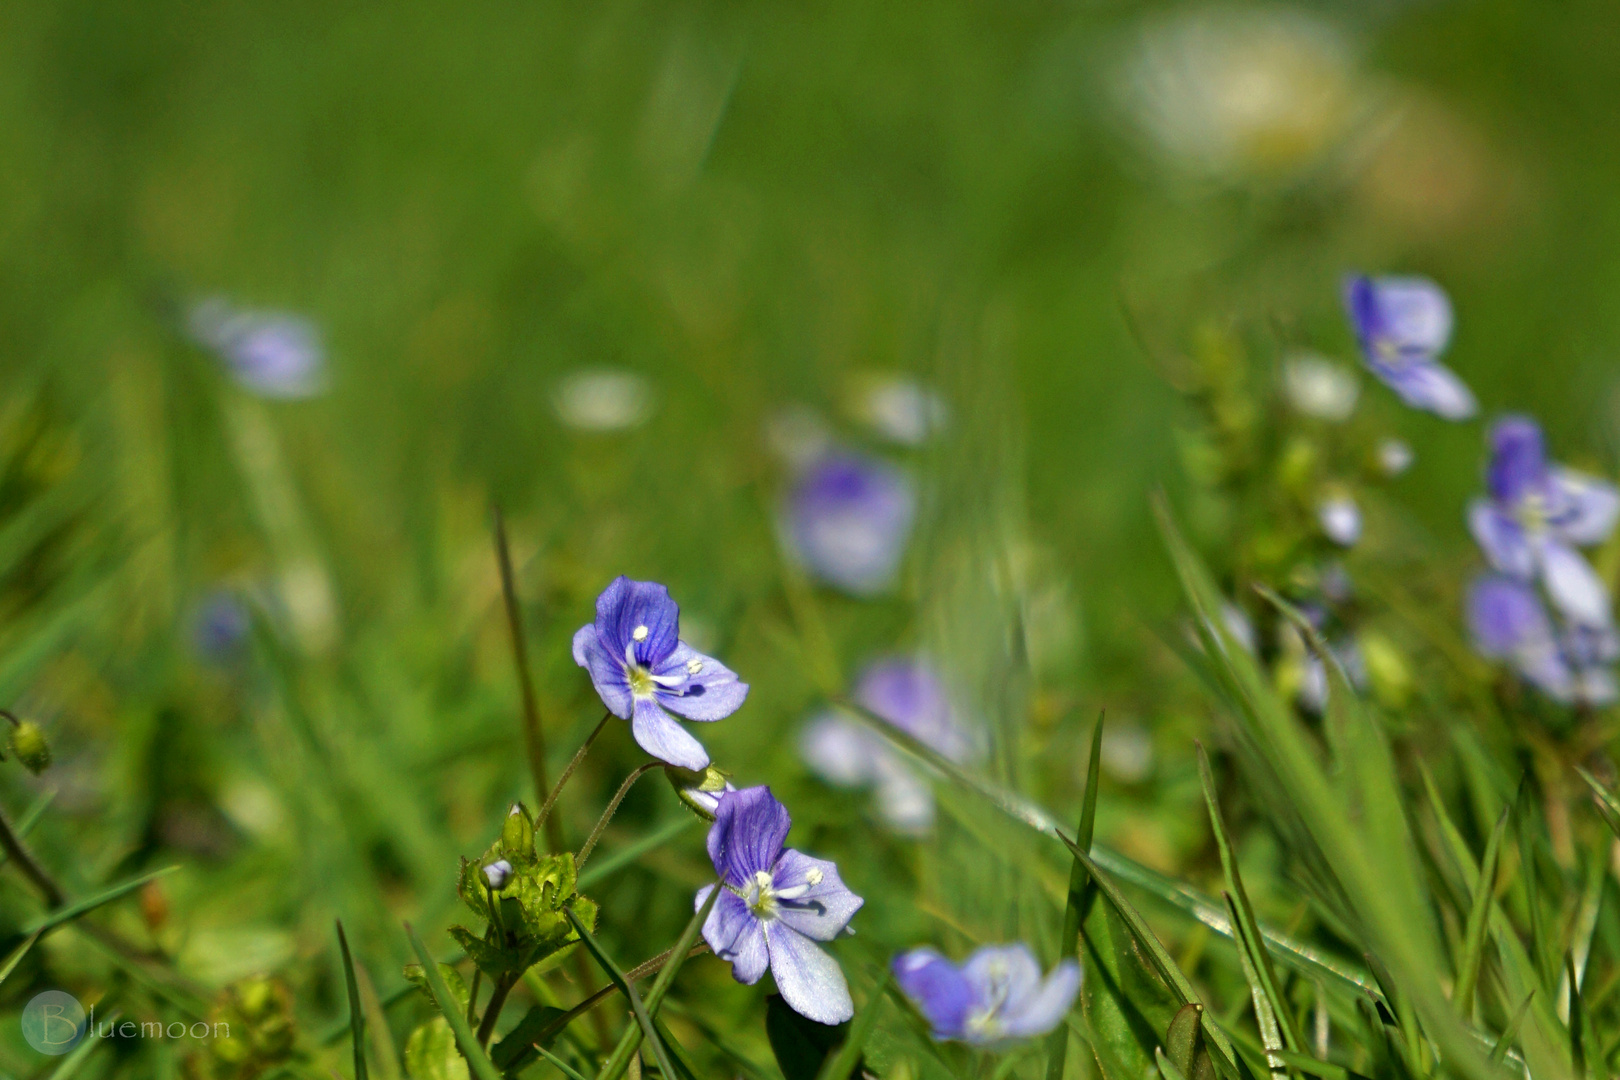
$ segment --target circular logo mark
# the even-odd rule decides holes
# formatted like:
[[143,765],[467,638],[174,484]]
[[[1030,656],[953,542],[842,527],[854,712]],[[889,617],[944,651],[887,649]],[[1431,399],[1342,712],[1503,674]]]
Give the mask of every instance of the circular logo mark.
[[48,1055],[58,1055],[66,1053],[78,1043],[85,1033],[86,1015],[82,1005],[72,996],[62,991],[45,991],[35,996],[24,1009],[21,1018],[21,1028],[25,1039],[35,1050]]

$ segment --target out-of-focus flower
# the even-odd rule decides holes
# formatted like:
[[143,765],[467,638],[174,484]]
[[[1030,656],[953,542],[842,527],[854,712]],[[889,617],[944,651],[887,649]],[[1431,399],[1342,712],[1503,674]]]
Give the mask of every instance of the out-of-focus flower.
[[1526,680],[1557,701],[1568,703],[1607,704],[1618,697],[1611,664],[1620,654],[1620,643],[1612,629],[1569,626],[1560,634],[1535,591],[1529,583],[1503,574],[1486,574],[1477,579],[1470,588],[1467,601],[1468,624],[1477,650],[1488,658],[1506,661]]
[[615,716],[632,721],[632,733],[642,748],[663,762],[699,771],[710,764],[706,750],[669,715],[669,711],[689,720],[708,722],[723,719],[741,707],[749,689],[729,668],[678,640],[679,610],[664,585],[617,577],[598,598],[596,621],[581,628],[572,639],[575,662],[587,670],[602,701]]
[[1362,515],[1356,503],[1348,494],[1334,493],[1323,499],[1317,506],[1318,520],[1324,534],[1335,543],[1345,547],[1353,546],[1360,538],[1362,531]]
[[1410,467],[1415,459],[1414,452],[1408,443],[1396,438],[1387,438],[1380,443],[1377,450],[1377,458],[1379,467],[1387,476],[1394,477],[1402,474]]
[[1449,343],[1453,326],[1452,308],[1445,292],[1432,281],[1419,277],[1369,277],[1355,273],[1344,280],[1344,303],[1366,365],[1410,407],[1428,411],[1449,420],[1465,420],[1477,412],[1477,403],[1470,389],[1449,369],[1437,361]]
[[1108,723],[1104,730],[1101,752],[1101,763],[1115,779],[1128,784],[1139,783],[1148,778],[1154,765],[1154,750],[1150,732],[1140,724],[1129,720]]
[[1528,417],[1510,416],[1497,421],[1490,433],[1491,457],[1487,470],[1488,497],[1474,500],[1469,509],[1470,528],[1494,569],[1527,582],[1539,577],[1554,605],[1565,617],[1582,626],[1604,628],[1612,624],[1607,588],[1575,548],[1600,543],[1610,535],[1620,514],[1620,491],[1606,482],[1547,462],[1540,427]]
[[577,430],[595,432],[621,431],[639,426],[651,415],[654,396],[646,379],[631,371],[603,368],[577,371],[566,376],[559,383],[554,394],[553,404],[559,419],[566,425]]
[[1342,423],[1352,414],[1359,398],[1359,384],[1353,372],[1341,365],[1314,353],[1294,355],[1285,361],[1283,371],[1284,387],[1290,403],[1298,412],[1332,423]]
[[815,943],[832,940],[842,932],[864,901],[842,883],[835,863],[812,858],[783,846],[792,821],[788,811],[764,786],[724,793],[706,843],[714,867],[721,877],[721,885],[703,887],[694,900],[698,910],[716,886],[724,890],[703,926],[703,937],[718,958],[732,963],[735,980],[752,986],[769,967],[785,1002],[802,1016],[826,1025],[850,1020],[854,1009],[843,973],[835,960]]
[[901,445],[918,446],[944,427],[947,420],[947,407],[938,394],[912,379],[900,375],[867,373],[853,380],[850,409],[854,417],[883,438]]
[[853,595],[863,597],[879,594],[894,584],[912,527],[916,498],[906,474],[884,462],[850,452],[832,451],[808,467],[795,484],[789,498],[784,529],[791,550],[814,577]]
[[827,454],[832,444],[832,435],[827,423],[819,413],[806,405],[791,405],[771,415],[765,426],[765,437],[768,447],[795,473],[808,468]]
[[212,593],[204,599],[195,611],[192,624],[192,640],[197,653],[204,658],[217,663],[229,660],[241,650],[251,627],[251,616],[241,597],[233,591],[222,589]]
[[[813,718],[801,735],[800,749],[809,766],[827,782],[844,787],[875,787],[880,815],[891,827],[904,832],[924,832],[933,825],[935,808],[931,789],[894,748],[879,735],[834,710]],[[871,664],[857,682],[854,695],[856,703],[955,762],[970,760],[977,748],[951,705],[942,682],[931,664],[919,659],[893,658]]]
[[1126,109],[1154,145],[1172,164],[1193,175],[1228,181],[1287,179],[1314,166],[1346,136],[1360,106],[1349,49],[1334,28],[1301,13],[1282,9],[1213,7],[1180,13],[1149,23],[1124,70],[1120,88]]
[[1038,963],[1025,943],[984,946],[958,968],[933,948],[917,948],[894,958],[893,969],[898,985],[928,1021],[935,1040],[956,1040],[983,1045],[1044,1035],[1058,1026],[1074,1003],[1081,981],[1081,969],[1073,959],[1063,959],[1043,981]]
[[193,305],[187,317],[187,329],[194,340],[219,355],[240,385],[260,396],[293,399],[313,396],[325,389],[325,351],[318,331],[311,320],[286,312],[238,310],[223,298],[211,298]]

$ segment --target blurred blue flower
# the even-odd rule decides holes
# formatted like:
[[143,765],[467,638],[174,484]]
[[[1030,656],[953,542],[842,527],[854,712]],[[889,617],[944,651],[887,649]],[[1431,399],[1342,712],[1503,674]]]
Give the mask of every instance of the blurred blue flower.
[[1607,704],[1620,696],[1610,665],[1620,654],[1620,640],[1612,629],[1571,625],[1559,631],[1531,584],[1503,574],[1485,574],[1474,581],[1467,596],[1467,617],[1476,649],[1486,657],[1509,662],[1521,677],[1561,703]]
[[1402,440],[1393,437],[1384,439],[1379,445],[1377,451],[1377,458],[1379,466],[1386,475],[1392,477],[1400,475],[1410,468],[1415,459],[1415,454],[1410,445]]
[[602,701],[615,716],[631,720],[634,739],[652,756],[682,768],[702,770],[710,763],[706,751],[665,709],[687,719],[708,722],[722,719],[739,709],[749,690],[729,668],[678,640],[679,610],[664,585],[619,577],[598,597],[596,621],[581,628],[572,639],[575,662],[587,670]]
[[1409,406],[1452,420],[1469,419],[1477,410],[1476,400],[1466,385],[1437,359],[1449,343],[1453,324],[1452,308],[1444,291],[1431,280],[1417,277],[1369,277],[1357,274],[1346,277],[1343,300],[1366,365]]
[[918,948],[894,958],[893,969],[898,984],[931,1025],[936,1040],[953,1039],[981,1045],[1044,1035],[1059,1025],[1071,1007],[1081,984],[1081,970],[1073,959],[1063,959],[1043,981],[1038,963],[1025,944],[981,947],[959,969],[933,948]]
[[[764,786],[723,793],[706,845],[724,890],[703,926],[703,937],[718,958],[732,963],[735,980],[752,986],[770,968],[783,999],[798,1013],[822,1024],[835,1024],[852,1018],[853,1006],[845,978],[837,962],[814,942],[833,940],[865,902],[842,883],[835,865],[783,847],[792,820],[786,809]],[[700,909],[715,885],[698,891],[694,907]]]
[[220,588],[205,598],[196,610],[192,627],[192,639],[197,652],[205,659],[216,662],[224,662],[235,656],[244,644],[251,627],[251,615],[242,598],[233,591]]
[[1540,426],[1527,417],[1511,416],[1499,420],[1490,431],[1491,458],[1487,470],[1488,497],[1475,500],[1469,508],[1470,528],[1494,569],[1527,582],[1539,577],[1555,607],[1576,624],[1594,629],[1612,625],[1609,598],[1605,585],[1575,548],[1600,543],[1612,532],[1620,512],[1620,492],[1604,481],[1547,463]]
[[[814,718],[801,734],[800,749],[810,768],[831,784],[848,787],[875,786],[880,814],[891,827],[906,832],[926,832],[934,821],[934,802],[931,787],[886,740],[874,732],[832,709]],[[858,679],[853,696],[856,703],[955,762],[966,761],[975,755],[976,746],[952,707],[943,683],[933,666],[923,659],[894,657],[872,663]]]
[[789,498],[784,531],[791,549],[814,577],[856,596],[873,596],[889,588],[896,578],[912,526],[915,510],[915,495],[907,476],[890,464],[846,451],[832,451],[809,465],[794,487]]
[[278,398],[301,398],[316,395],[325,388],[325,351],[318,331],[311,321],[291,313],[236,310],[224,299],[212,298],[194,305],[188,317],[188,330],[196,341],[221,356],[240,385],[262,396]]
[[1324,498],[1317,506],[1318,522],[1325,535],[1336,544],[1346,547],[1353,546],[1360,538],[1362,531],[1362,516],[1358,505],[1347,493],[1333,493]]

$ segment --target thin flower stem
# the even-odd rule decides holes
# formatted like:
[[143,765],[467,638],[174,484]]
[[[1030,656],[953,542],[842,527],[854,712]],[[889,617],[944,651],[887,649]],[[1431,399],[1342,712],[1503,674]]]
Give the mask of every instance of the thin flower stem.
[[597,842],[631,788],[640,777],[653,770],[662,767],[662,762],[652,762],[639,767],[626,778],[605,810],[575,860],[576,873],[585,863]]
[[490,1000],[485,1010],[483,1018],[477,1031],[477,1038],[480,1046],[487,1046],[507,997],[515,982],[515,977],[503,976],[495,981]]
[[10,860],[30,881],[41,894],[50,908],[62,907],[66,900],[65,893],[54,880],[33,858],[4,817],[0,813],[0,845]]
[[[593,1009],[618,991],[616,986],[609,984],[596,992],[552,1021],[539,1035],[542,1040],[560,1031],[573,1021]],[[670,948],[625,973],[626,981],[633,983],[655,974],[669,961],[674,950]],[[709,946],[702,941],[691,947],[687,954],[687,959],[709,952]]]
[[539,812],[535,823],[537,829],[548,820],[551,812],[563,788],[585,757],[613,714],[609,710],[602,718],[568,764],[547,797]]
[[[525,747],[535,785],[536,798],[550,788],[547,777],[545,741],[538,704],[528,662],[526,640],[517,595],[514,575],[503,515],[498,506],[493,509],[494,538],[501,579],[505,610],[520,688],[524,723]],[[559,822],[552,822],[546,835],[552,852],[561,852],[566,846]]]

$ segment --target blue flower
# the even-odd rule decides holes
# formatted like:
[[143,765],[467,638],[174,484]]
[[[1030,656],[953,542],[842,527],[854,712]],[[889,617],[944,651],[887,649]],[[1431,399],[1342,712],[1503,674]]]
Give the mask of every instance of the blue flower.
[[1414,277],[1369,277],[1357,274],[1345,278],[1344,302],[1366,365],[1410,407],[1429,411],[1449,420],[1469,419],[1477,410],[1476,400],[1466,385],[1437,359],[1450,341],[1454,316],[1445,292],[1429,279]]
[[1528,417],[1510,416],[1499,420],[1490,431],[1491,457],[1487,471],[1488,497],[1475,500],[1469,508],[1469,526],[1494,569],[1526,582],[1540,577],[1554,606],[1573,623],[1590,628],[1606,628],[1612,623],[1607,588],[1575,548],[1602,542],[1611,533],[1620,514],[1620,492],[1606,482],[1547,463],[1540,427]]
[[325,387],[325,354],[319,333],[311,321],[290,313],[235,310],[223,299],[214,298],[194,305],[187,320],[192,338],[221,356],[240,385],[265,397],[300,398],[319,394]]
[[896,578],[913,522],[916,497],[905,474],[887,463],[849,452],[837,451],[826,454],[809,466],[791,491],[784,529],[789,546],[814,577],[856,596],[877,595],[891,586]]
[[749,690],[729,668],[678,640],[679,610],[664,585],[619,577],[597,598],[595,622],[582,627],[573,638],[573,656],[579,665],[587,669],[602,701],[615,716],[631,720],[634,738],[647,752],[669,764],[701,771],[710,763],[706,751],[668,712],[696,721],[718,721],[740,708]]
[[1038,963],[1026,945],[983,946],[958,968],[932,948],[918,948],[894,958],[893,969],[898,984],[932,1026],[934,1037],[983,1045],[1047,1034],[1061,1023],[1075,1000],[1081,981],[1081,970],[1073,959],[1063,959],[1043,981]]
[[215,662],[223,662],[231,659],[240,651],[251,630],[251,614],[241,598],[234,591],[219,589],[210,594],[196,609],[192,630],[193,642],[198,653],[206,659]]
[[[905,832],[924,832],[934,824],[934,803],[931,787],[884,738],[833,709],[812,720],[801,735],[800,751],[811,768],[830,783],[846,787],[875,786],[880,814],[892,827]],[[870,664],[857,681],[853,698],[861,706],[954,761],[966,761],[975,755],[977,747],[959,720],[936,669],[925,660],[897,656]]]
[[1317,505],[1318,522],[1324,534],[1333,542],[1344,547],[1353,546],[1360,538],[1362,531],[1362,516],[1356,501],[1346,493],[1335,491],[1324,497]]
[[[783,847],[792,820],[785,807],[763,786],[723,793],[706,846],[724,889],[703,927],[703,937],[718,958],[732,963],[734,979],[751,986],[770,968],[783,999],[798,1013],[823,1024],[837,1024],[853,1016],[852,1001],[840,966],[815,942],[831,940],[841,933],[864,901],[843,885],[835,865]],[[715,885],[698,891],[694,907],[700,909]]]
[[1558,629],[1533,588],[1525,582],[1499,573],[1479,576],[1469,589],[1466,613],[1476,649],[1486,657],[1509,662],[1521,677],[1561,703],[1607,704],[1620,696],[1610,664],[1620,655],[1620,640],[1611,628],[1591,628],[1572,624]]

